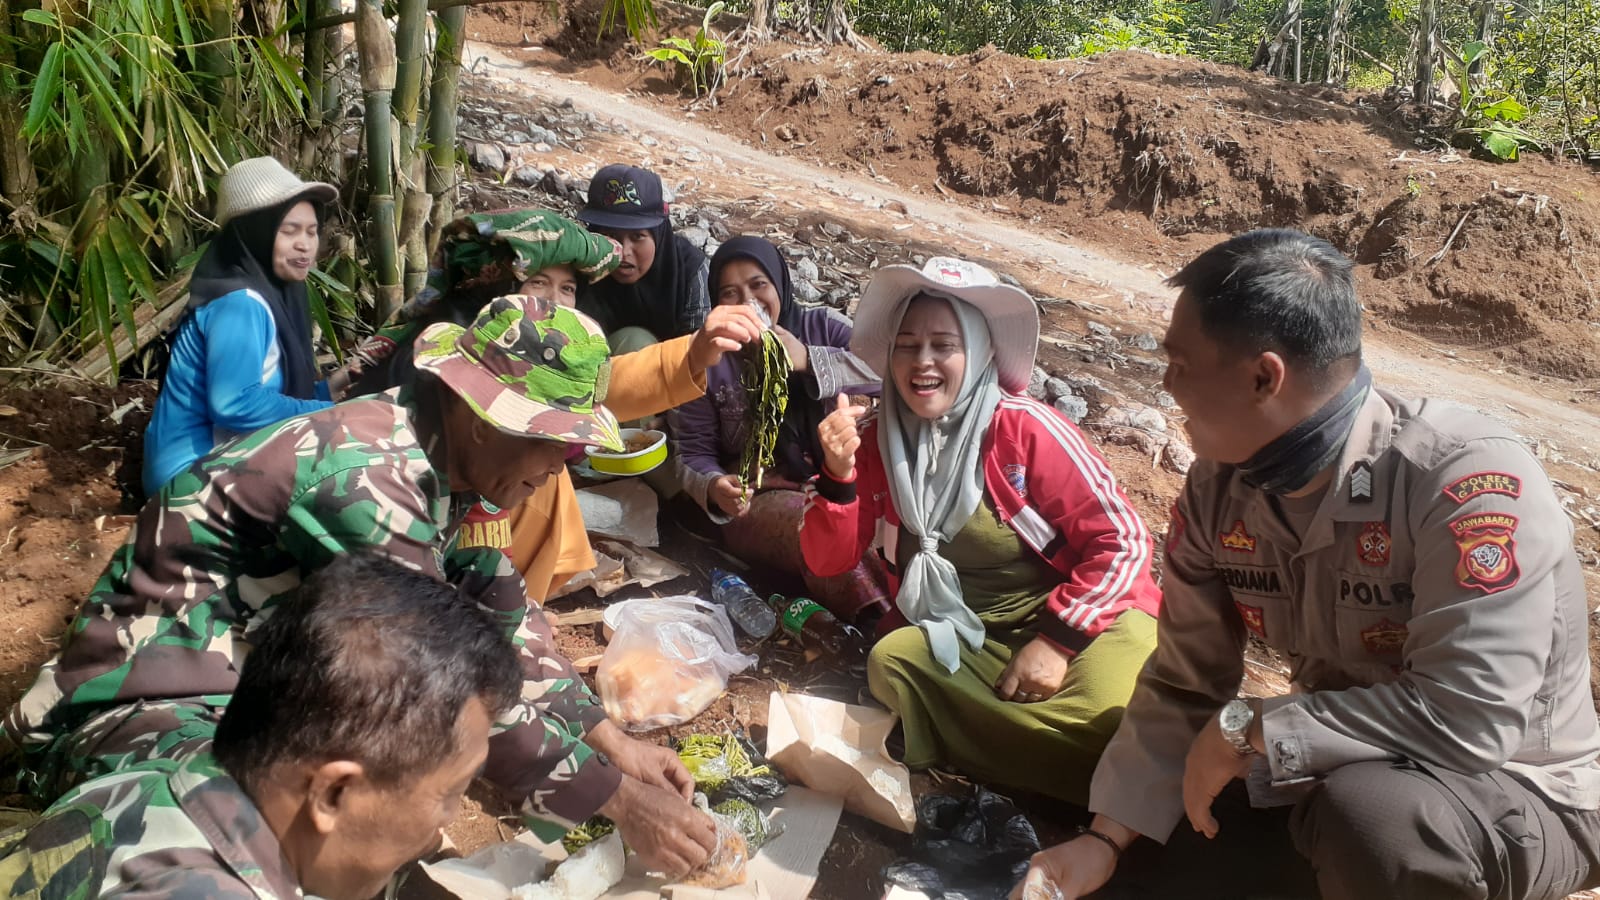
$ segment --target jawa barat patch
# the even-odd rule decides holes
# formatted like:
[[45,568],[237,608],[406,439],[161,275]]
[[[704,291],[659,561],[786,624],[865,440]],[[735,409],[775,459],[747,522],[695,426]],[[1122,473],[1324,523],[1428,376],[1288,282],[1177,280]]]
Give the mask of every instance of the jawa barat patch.
[[1503,513],[1479,513],[1460,517],[1448,523],[1461,555],[1455,570],[1457,582],[1464,587],[1478,589],[1488,595],[1512,588],[1521,576],[1516,559],[1514,535],[1518,522],[1517,517]]

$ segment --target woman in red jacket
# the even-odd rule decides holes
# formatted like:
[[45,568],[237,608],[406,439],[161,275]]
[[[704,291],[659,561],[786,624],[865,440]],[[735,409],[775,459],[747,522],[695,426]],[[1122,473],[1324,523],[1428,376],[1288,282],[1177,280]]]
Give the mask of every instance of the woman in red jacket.
[[981,780],[1084,803],[1095,762],[1114,730],[1154,640],[1160,593],[1151,577],[1152,539],[1099,453],[1055,410],[1021,395],[1031,375],[1038,338],[1038,313],[1025,291],[1000,284],[986,268],[961,260],[934,257],[921,269],[893,265],[877,271],[860,301],[850,350],[885,376],[881,420],[861,429],[864,410],[842,399],[818,428],[825,466],[808,487],[811,502],[802,525],[801,550],[811,570],[822,576],[852,567],[875,537],[898,580],[894,621],[886,620],[869,660],[869,685],[875,697],[902,716],[906,763],[914,768],[946,764]]

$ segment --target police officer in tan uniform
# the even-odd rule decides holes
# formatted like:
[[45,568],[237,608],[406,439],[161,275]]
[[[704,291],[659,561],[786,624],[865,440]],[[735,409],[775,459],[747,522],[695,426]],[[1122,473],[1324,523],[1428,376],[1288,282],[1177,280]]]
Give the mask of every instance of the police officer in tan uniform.
[[[1181,291],[1166,338],[1167,388],[1182,407],[1197,456],[1169,526],[1157,647],[1092,783],[1093,822],[1072,840],[1039,854],[1017,894],[1053,883],[1063,897],[1559,898],[1600,880],[1600,734],[1589,683],[1588,606],[1570,524],[1538,462],[1512,433],[1485,417],[1436,401],[1406,401],[1373,387],[1360,353],[1360,315],[1349,261],[1325,241],[1292,231],[1267,229],[1236,237],[1205,252],[1171,280]],[[1246,641],[1253,635],[1289,661],[1294,692],[1265,700],[1238,699]]]

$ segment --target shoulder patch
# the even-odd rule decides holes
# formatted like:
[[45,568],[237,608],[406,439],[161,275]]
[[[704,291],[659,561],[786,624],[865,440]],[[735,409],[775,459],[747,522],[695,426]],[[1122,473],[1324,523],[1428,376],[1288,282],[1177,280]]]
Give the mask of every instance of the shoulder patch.
[[1486,594],[1492,594],[1512,588],[1521,577],[1515,554],[1514,534],[1519,521],[1516,516],[1502,513],[1481,513],[1462,516],[1448,523],[1461,555],[1455,570],[1456,580],[1462,587],[1479,589]]
[[1443,493],[1457,504],[1463,504],[1475,497],[1491,493],[1505,495],[1515,499],[1520,497],[1521,487],[1521,479],[1507,473],[1487,471],[1467,475],[1444,488]]
[[1235,521],[1230,531],[1220,533],[1219,540],[1222,547],[1230,551],[1253,554],[1256,549],[1256,538],[1249,534],[1242,519]]
[[1166,542],[1168,547],[1175,546],[1181,539],[1186,523],[1181,512],[1178,499],[1174,499],[1170,507]]

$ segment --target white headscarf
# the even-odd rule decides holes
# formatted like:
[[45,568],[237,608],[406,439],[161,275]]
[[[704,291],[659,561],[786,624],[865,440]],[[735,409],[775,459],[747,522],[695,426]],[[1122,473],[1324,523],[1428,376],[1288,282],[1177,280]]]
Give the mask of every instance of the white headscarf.
[[[888,473],[889,492],[903,527],[918,539],[919,549],[908,561],[901,561],[902,576],[896,603],[908,620],[925,630],[933,657],[953,674],[960,664],[958,638],[974,649],[981,648],[985,633],[983,624],[964,601],[957,569],[939,553],[940,543],[952,540],[966,525],[983,501],[982,446],[990,422],[1002,399],[989,329],[982,312],[967,303],[938,294],[917,294],[950,303],[964,339],[966,367],[955,403],[947,413],[936,420],[923,419],[907,410],[897,388],[886,392],[878,445]],[[893,320],[896,331],[915,297],[903,301]],[[893,371],[885,359],[885,372]]]

